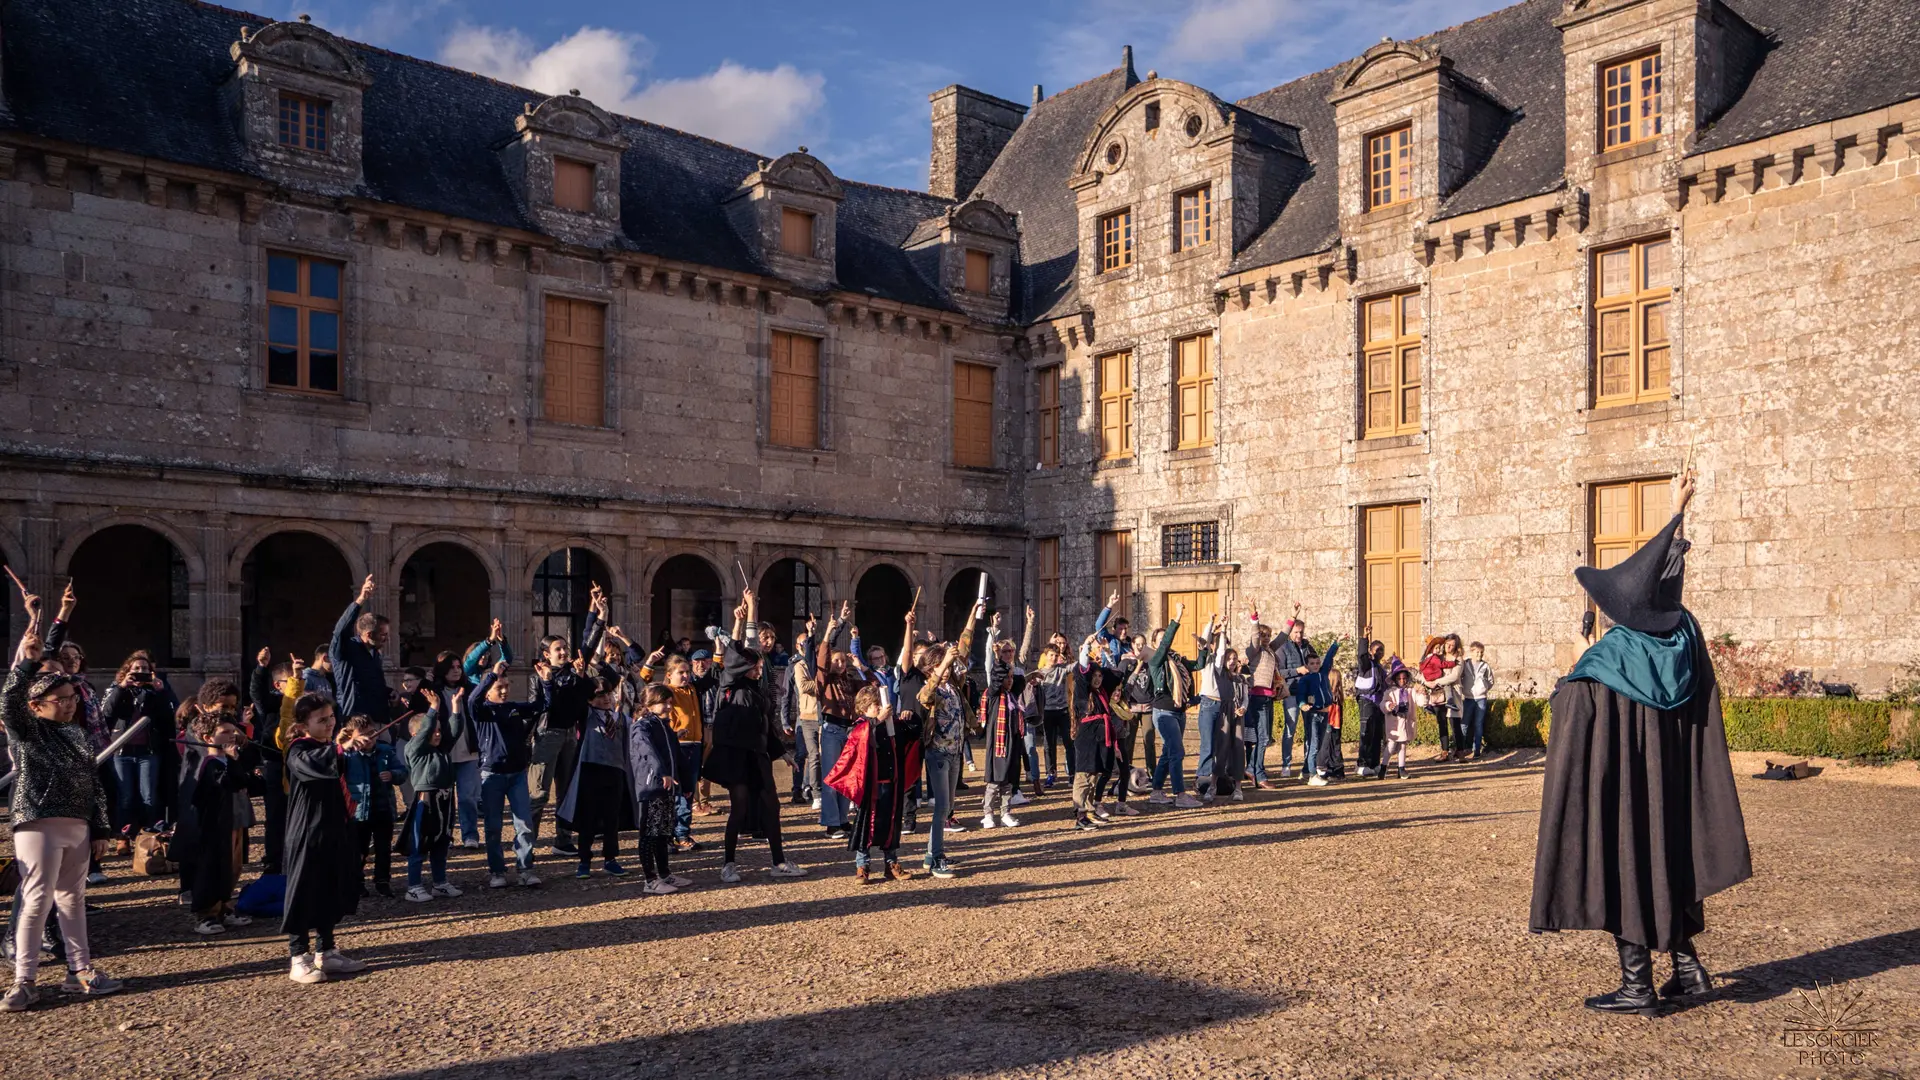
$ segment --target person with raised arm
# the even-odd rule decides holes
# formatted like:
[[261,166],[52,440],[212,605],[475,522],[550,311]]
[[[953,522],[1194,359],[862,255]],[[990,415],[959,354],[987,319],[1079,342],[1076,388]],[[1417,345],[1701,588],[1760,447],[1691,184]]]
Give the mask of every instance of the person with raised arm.
[[503,811],[511,813],[514,827],[515,873],[521,887],[537,887],[541,881],[532,869],[538,820],[531,806],[526,774],[532,758],[531,738],[541,710],[535,701],[512,701],[508,661],[502,640],[501,657],[478,681],[468,711],[480,752],[481,780],[480,808],[490,888],[504,888],[509,884],[502,843]]
[[1023,711],[1020,702],[1025,684],[1025,671],[1019,666],[1013,642],[1000,638],[1000,615],[996,611],[989,621],[985,650],[986,684],[982,694],[979,715],[987,746],[983,792],[981,828],[1014,827],[1021,823],[1011,812],[1012,797],[1018,790],[1025,756]]
[[[821,721],[820,748],[822,776],[833,769],[844,749],[853,721],[853,698],[865,680],[852,654],[833,649],[840,629],[852,623],[852,604],[844,600],[837,615],[830,618],[816,648],[814,676],[820,702]],[[850,833],[848,826],[849,802],[840,792],[823,785],[820,821],[827,839],[847,839]]]
[[[1194,672],[1204,667],[1209,655],[1207,647],[1201,646],[1199,658],[1188,659],[1172,649],[1184,611],[1184,604],[1176,604],[1173,618],[1166,627],[1156,629],[1150,641],[1151,652],[1147,661],[1152,688],[1151,714],[1153,726],[1160,739],[1160,752],[1152,766],[1150,803],[1185,809],[1196,808],[1202,804],[1185,790],[1184,759],[1184,738],[1187,706],[1191,703]],[[1200,640],[1211,640],[1216,616],[1208,621]]]
[[730,807],[726,824],[721,881],[731,884],[742,880],[736,857],[738,842],[742,834],[768,839],[772,863],[771,876],[785,878],[804,877],[806,872],[783,854],[778,790],[772,775],[771,759],[783,750],[772,708],[762,693],[760,653],[747,643],[757,638],[757,599],[751,589],[742,589],[742,601],[735,609],[732,633],[710,626],[707,634],[723,652],[718,705],[713,714],[711,751],[705,767],[710,778],[728,790]]
[[16,649],[12,668],[0,693],[0,716],[17,773],[10,796],[10,824],[21,883],[18,902],[21,908],[14,939],[15,982],[0,1003],[0,1010],[19,1013],[36,1003],[41,939],[50,910],[57,907],[69,974],[60,988],[63,993],[97,997],[119,991],[123,985],[93,967],[88,943],[84,885],[91,859],[103,857],[111,846],[107,801],[80,713],[80,699],[70,677],[60,670],[42,671],[42,601],[16,580],[29,623]]
[[[900,682],[902,706],[916,711],[921,724],[927,785],[933,800],[924,866],[933,877],[950,878],[955,873],[945,855],[945,837],[957,824],[952,811],[958,784],[965,723],[965,709],[958,678],[973,643],[975,625],[984,612],[984,605],[977,600],[955,644],[934,643],[919,652],[916,665],[905,673]],[[915,615],[909,612],[908,635],[911,639]]]
[[348,604],[337,622],[329,643],[328,652],[340,717],[364,715],[378,727],[384,727],[392,718],[389,705],[390,689],[385,679],[383,652],[391,635],[388,617],[364,609],[376,589],[374,578],[371,574],[365,578],[353,600]]
[[[1703,900],[1752,876],[1750,853],[1730,762],[1717,682],[1700,624],[1681,602],[1689,543],[1683,534],[1684,514],[1696,491],[1690,466],[1673,485],[1673,515],[1663,530],[1613,568],[1579,567],[1574,577],[1614,627],[1589,645],[1553,692],[1530,921],[1534,932],[1597,928],[1612,934],[1621,971],[1620,988],[1584,1001],[1597,1011],[1654,1015],[1664,1000],[1705,996],[1714,988],[1693,941],[1705,928]],[[1670,953],[1673,976],[1655,993],[1652,952]]]

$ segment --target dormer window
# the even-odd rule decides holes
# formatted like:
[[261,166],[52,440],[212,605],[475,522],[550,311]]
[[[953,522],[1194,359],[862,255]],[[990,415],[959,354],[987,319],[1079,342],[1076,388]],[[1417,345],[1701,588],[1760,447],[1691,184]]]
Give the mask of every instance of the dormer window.
[[1659,138],[1663,130],[1663,65],[1661,52],[1655,52],[1603,66],[1600,72],[1602,151]]
[[1411,198],[1411,125],[1407,124],[1367,137],[1367,209],[1376,209],[1404,202]]
[[1177,221],[1176,240],[1176,251],[1185,251],[1211,243],[1211,210],[1210,185],[1204,185],[1176,196]]
[[968,248],[965,252],[965,289],[970,292],[984,295],[990,291],[991,255],[987,252]]
[[593,212],[595,171],[593,164],[569,158],[556,156],[554,160],[554,206],[561,209],[582,213]]
[[282,146],[322,154],[328,153],[329,119],[329,106],[327,102],[290,94],[281,94],[279,101],[278,143]]
[[800,258],[813,258],[815,251],[815,236],[816,214],[788,207],[781,210],[780,246],[783,253]]

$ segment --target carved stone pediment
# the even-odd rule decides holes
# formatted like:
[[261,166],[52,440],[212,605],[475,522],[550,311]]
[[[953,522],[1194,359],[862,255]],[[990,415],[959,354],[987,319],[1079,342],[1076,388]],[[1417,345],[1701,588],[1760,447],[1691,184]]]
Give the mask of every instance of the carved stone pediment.
[[561,136],[616,149],[624,149],[627,145],[619,120],[589,100],[576,94],[553,96],[537,104],[529,103],[515,121],[516,131],[523,134],[531,132]]

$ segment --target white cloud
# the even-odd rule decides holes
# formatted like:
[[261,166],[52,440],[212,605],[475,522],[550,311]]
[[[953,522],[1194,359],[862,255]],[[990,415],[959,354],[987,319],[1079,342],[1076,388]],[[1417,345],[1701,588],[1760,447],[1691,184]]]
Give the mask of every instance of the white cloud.
[[793,142],[825,104],[824,76],[783,64],[770,69],[750,68],[729,60],[699,76],[642,81],[652,58],[652,46],[643,36],[587,26],[543,49],[519,30],[464,26],[453,31],[440,52],[443,62],[554,95],[575,89],[603,108],[754,149],[780,149]]
[[1249,44],[1264,38],[1280,24],[1292,6],[1289,0],[1206,0],[1192,8],[1174,31],[1168,50],[1168,58],[1173,61],[1204,62],[1243,57]]

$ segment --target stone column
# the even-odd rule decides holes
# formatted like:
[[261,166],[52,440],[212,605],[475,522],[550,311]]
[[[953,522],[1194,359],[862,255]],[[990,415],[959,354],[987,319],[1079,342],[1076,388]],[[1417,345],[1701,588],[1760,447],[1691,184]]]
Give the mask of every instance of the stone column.
[[234,671],[243,673],[240,581],[229,572],[232,552],[231,517],[225,511],[212,511],[202,517],[199,532],[200,557],[204,573],[202,580],[189,583],[192,660],[200,671]]
[[502,605],[500,609],[506,635],[516,655],[532,659],[535,641],[531,625],[531,580],[526,571],[527,549],[524,541],[510,525],[501,549],[501,560],[506,583]]

